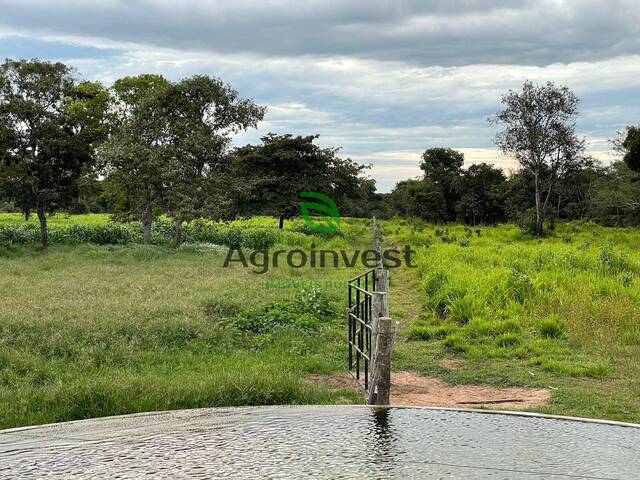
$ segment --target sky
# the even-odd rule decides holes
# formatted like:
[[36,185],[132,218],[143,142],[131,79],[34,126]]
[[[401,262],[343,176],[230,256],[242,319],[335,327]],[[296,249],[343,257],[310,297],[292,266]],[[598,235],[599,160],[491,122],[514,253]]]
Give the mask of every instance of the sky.
[[35,58],[62,61],[74,67],[82,78],[110,83],[122,76],[153,72],[175,80],[195,74],[215,75],[232,84],[241,95],[269,108],[258,129],[242,133],[234,139],[235,144],[257,143],[265,133],[320,134],[319,143],[325,147],[342,147],[341,155],[372,166],[369,175],[377,181],[379,191],[390,191],[397,181],[419,175],[420,154],[428,147],[452,147],[465,153],[465,165],[487,161],[508,171],[517,165],[498,151],[493,141],[497,129],[486,120],[500,109],[500,96],[528,80],[568,85],[581,99],[578,133],[588,141],[588,152],[605,163],[612,159],[609,141],[624,126],[640,123],[640,0],[414,0],[401,1],[379,0],[174,0],[0,0],[0,58]]

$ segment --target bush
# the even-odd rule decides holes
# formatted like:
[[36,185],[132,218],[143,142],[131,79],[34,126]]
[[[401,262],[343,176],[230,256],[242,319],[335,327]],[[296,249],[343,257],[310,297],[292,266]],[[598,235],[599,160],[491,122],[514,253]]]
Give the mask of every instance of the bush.
[[[196,220],[184,226],[184,242],[202,242],[236,248],[245,248],[253,250],[267,249],[277,244],[304,245],[308,238],[303,233],[290,231],[281,231],[273,228],[248,226],[243,228],[227,223],[215,223],[203,220]],[[62,244],[73,245],[87,243],[102,245],[120,245],[130,243],[143,243],[142,225],[138,222],[126,223],[109,222],[94,224],[74,224],[49,226],[49,239],[51,244]],[[0,246],[35,245],[40,241],[39,225],[30,223],[21,225],[0,225]],[[175,237],[175,224],[168,218],[159,218],[153,224],[152,234],[155,243],[172,243]]]
[[[52,227],[48,228],[50,243],[72,245],[84,243],[92,243],[102,245],[119,245],[142,240],[142,234],[132,225],[113,223],[106,224],[90,225],[75,224],[62,227]],[[37,244],[40,240],[39,225],[27,224],[25,225],[9,225],[0,227],[0,245],[8,246]]]
[[258,334],[266,334],[282,328],[292,327],[307,331],[313,331],[321,329],[324,323],[332,321],[337,317],[337,308],[327,297],[318,290],[302,291],[293,301],[268,304],[258,309],[249,310],[224,320],[224,324],[243,332]]

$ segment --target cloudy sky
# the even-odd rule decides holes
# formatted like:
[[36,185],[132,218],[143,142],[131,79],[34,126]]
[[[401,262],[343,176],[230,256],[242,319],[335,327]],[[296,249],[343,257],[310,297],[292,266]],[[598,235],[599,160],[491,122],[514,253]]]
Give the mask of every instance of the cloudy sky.
[[260,128],[237,137],[236,143],[256,142],[265,132],[319,134],[323,146],[343,146],[343,155],[373,165],[371,172],[381,191],[388,191],[398,180],[417,175],[419,154],[427,147],[448,146],[464,151],[467,164],[485,161],[510,169],[513,162],[499,154],[491,142],[496,131],[485,120],[499,108],[499,95],[529,79],[541,82],[549,80],[570,86],[582,99],[579,132],[588,139],[591,154],[605,161],[610,159],[608,140],[623,126],[640,123],[640,0],[417,0],[413,1],[353,0],[101,0],[0,0],[0,57],[57,59],[74,66],[83,77],[109,83],[121,76],[149,72],[162,73],[173,80],[197,73],[213,74],[231,83],[241,94],[269,107]]

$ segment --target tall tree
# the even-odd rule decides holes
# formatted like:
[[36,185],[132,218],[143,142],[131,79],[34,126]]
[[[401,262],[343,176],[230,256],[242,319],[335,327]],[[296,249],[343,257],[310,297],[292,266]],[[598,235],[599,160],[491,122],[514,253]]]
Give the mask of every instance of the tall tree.
[[162,208],[163,184],[162,174],[168,156],[166,139],[167,133],[166,129],[160,121],[162,114],[155,99],[169,88],[170,82],[160,75],[145,74],[134,77],[125,77],[116,81],[110,90],[111,100],[110,116],[111,134],[109,141],[102,145],[99,153],[103,172],[107,177],[106,192],[116,213],[125,219],[139,219],[143,222],[144,240],[145,244],[151,244],[151,232],[154,210]]
[[224,155],[228,147],[231,134],[256,125],[263,117],[265,109],[248,100],[240,98],[234,89],[217,78],[199,75],[173,83],[158,75],[141,75],[137,77],[126,77],[115,82],[112,88],[113,105],[113,136],[102,150],[111,198],[118,211],[125,217],[139,218],[143,222],[145,244],[151,243],[151,229],[155,211],[163,212],[174,218],[176,229],[176,245],[181,244],[183,223],[205,212],[208,201],[221,196],[219,189],[212,189],[213,184],[220,188]]
[[638,173],[631,170],[625,162],[617,161],[604,168],[600,175],[596,177],[590,186],[589,199],[589,216],[597,221],[606,225],[620,226],[627,225],[640,225],[640,181],[638,181]]
[[575,132],[575,120],[577,116],[579,100],[572,91],[565,87],[559,87],[551,82],[539,86],[527,80],[520,91],[510,91],[502,97],[503,110],[489,120],[494,124],[500,125],[504,127],[496,136],[495,141],[504,153],[514,156],[523,168],[531,172],[534,178],[535,188],[535,215],[534,234],[542,235],[547,208],[553,189],[557,184],[559,178],[579,160],[584,149],[584,141],[578,138]]
[[36,60],[6,60],[0,67],[0,160],[4,165],[2,171],[5,192],[19,207],[27,218],[34,209],[39,219],[41,244],[44,249],[48,247],[48,235],[46,214],[64,205],[76,196],[78,179],[89,174],[94,160],[94,148],[106,133],[104,114],[108,98],[100,84],[76,81],[69,67],[61,63],[53,63]]
[[271,133],[262,138],[262,144],[255,146],[249,145],[237,149],[233,156],[233,173],[242,183],[235,202],[238,213],[242,215],[251,214],[273,215],[279,217],[279,227],[283,228],[284,220],[298,215],[300,202],[299,193],[306,191],[320,192],[331,196],[339,205],[344,204],[347,198],[354,195],[359,195],[363,192],[362,183],[366,180],[362,175],[367,167],[337,156],[338,148],[322,148],[313,142],[318,135],[308,136],[278,135]]
[[464,162],[464,154],[450,148],[430,148],[423,153],[420,167],[424,172],[425,179],[429,180],[440,190],[444,203],[443,207],[445,214],[445,220],[455,220],[455,206],[458,199],[458,193],[456,187],[456,183],[461,173],[461,169]]
[[226,197],[225,192],[229,187],[228,178],[227,151],[233,134],[251,127],[255,128],[264,115],[266,108],[256,105],[253,101],[240,98],[237,91],[217,78],[203,75],[198,75],[182,80],[166,89],[157,99],[163,117],[162,122],[166,125],[167,141],[170,152],[163,174],[165,193],[163,201],[165,212],[174,219],[176,228],[176,246],[182,242],[182,226],[184,222],[199,216],[216,212]]

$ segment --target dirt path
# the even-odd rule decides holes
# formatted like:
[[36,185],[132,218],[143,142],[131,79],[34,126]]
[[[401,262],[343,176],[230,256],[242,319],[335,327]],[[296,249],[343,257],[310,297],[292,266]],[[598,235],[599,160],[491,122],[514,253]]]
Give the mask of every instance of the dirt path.
[[409,372],[397,372],[392,375],[391,396],[391,404],[396,405],[427,406],[482,408],[517,409],[523,409],[544,406],[548,404],[551,392],[547,389],[513,388],[500,388],[489,385],[449,385],[436,378],[425,377]]
[[[544,406],[549,403],[550,393],[549,389],[511,388],[500,388],[489,385],[449,385],[439,379],[431,377],[426,377],[410,372],[394,372],[392,376],[391,389],[391,405],[420,406],[430,406],[462,408],[514,409],[518,410]],[[337,389],[343,388],[354,389],[360,389],[349,373],[329,376],[321,375],[311,375],[307,377],[308,381]]]

